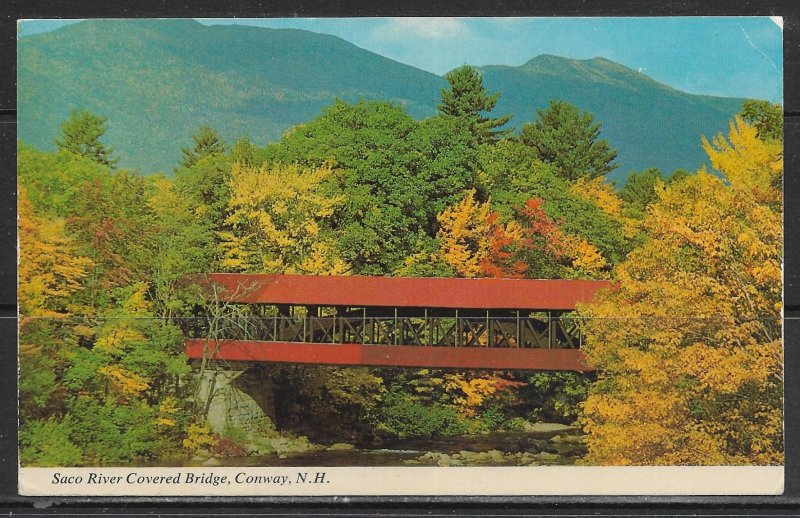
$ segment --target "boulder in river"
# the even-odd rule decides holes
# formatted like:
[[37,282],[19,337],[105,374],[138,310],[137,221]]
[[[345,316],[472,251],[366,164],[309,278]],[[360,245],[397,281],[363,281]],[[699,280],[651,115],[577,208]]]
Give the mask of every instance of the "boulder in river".
[[329,451],[350,451],[355,449],[355,446],[353,444],[345,443],[336,443],[334,444],[333,444],[326,449]]
[[418,458],[419,461],[426,461],[428,462],[438,460],[439,456],[439,454],[434,452],[427,452]]
[[459,460],[453,458],[446,454],[441,454],[437,464],[442,467],[457,466],[461,466],[464,464]]
[[501,451],[497,450],[491,450],[487,452],[487,454],[489,459],[494,462],[502,462],[504,459],[504,455]]
[[528,423],[528,426],[525,427],[525,431],[541,433],[558,432],[576,431],[579,429],[577,427],[558,423],[548,423],[539,422],[535,423]]
[[261,451],[258,445],[257,445],[253,443],[248,443],[243,446],[243,449],[247,455],[256,455],[260,453]]
[[212,455],[210,451],[203,449],[198,449],[195,453],[195,457],[194,456],[193,461],[195,461],[194,458],[197,458],[201,461],[208,459]]
[[547,440],[543,439],[533,439],[530,441],[530,445],[536,449],[538,451],[542,451],[549,446],[549,444]]
[[559,455],[552,453],[544,452],[534,455],[533,458],[538,462],[549,463],[553,463],[561,458]]
[[556,435],[549,440],[553,443],[559,443],[577,445],[585,443],[585,437],[580,435]]
[[461,450],[459,453],[460,457],[461,458],[466,461],[470,461],[474,460],[478,453],[474,452],[465,450]]

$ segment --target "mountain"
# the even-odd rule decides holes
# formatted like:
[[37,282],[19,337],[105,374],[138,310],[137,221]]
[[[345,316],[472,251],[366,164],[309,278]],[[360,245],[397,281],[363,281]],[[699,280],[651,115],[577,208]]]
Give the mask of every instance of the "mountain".
[[628,171],[656,166],[668,173],[680,168],[694,171],[706,160],[701,145],[701,135],[712,136],[721,131],[727,131],[729,122],[741,109],[744,99],[725,98],[690,94],[679,91],[628,68],[604,58],[576,60],[547,55],[541,55],[520,66],[492,66],[480,67],[488,90],[503,92],[495,110],[499,113],[514,113],[513,124],[520,125],[536,119],[536,110],[546,105],[549,99],[563,99],[593,114],[602,124],[602,136],[619,150],[617,161],[621,166],[609,176],[616,179],[624,179]]
[[[146,172],[170,171],[200,124],[210,124],[229,141],[247,133],[255,143],[278,139],[287,128],[312,119],[337,97],[352,102],[361,98],[390,100],[402,104],[412,116],[420,118],[434,114],[442,89],[448,85],[443,78],[372,53],[333,36],[292,29],[272,29],[243,26],[206,26],[192,20],[87,20],[49,33],[20,38],[18,48],[18,110],[19,138],[44,149],[54,149],[53,141],[74,106],[108,117],[107,143],[117,150],[121,166],[139,168]],[[520,66],[481,66],[487,88],[502,92],[496,113],[514,113],[513,126],[534,120],[537,108],[545,107],[549,98],[565,99],[594,114],[603,125],[603,136],[619,149],[617,179],[630,171],[655,166],[667,172],[680,167],[693,170],[704,160],[699,137],[725,130],[731,116],[740,109],[742,100],[693,95],[680,92],[609,60],[598,58],[583,61],[542,55]]]
[[49,33],[20,39],[18,51],[18,105],[20,138],[38,146],[52,148],[60,123],[68,117],[72,107],[85,108],[108,117],[107,143],[117,150],[121,166],[137,166],[146,171],[171,171],[197,127],[208,123],[230,141],[246,133],[256,142],[279,138],[287,128],[313,118],[337,97],[352,102],[360,98],[389,99],[402,103],[415,118],[433,114],[440,90],[447,83],[440,77],[368,52],[336,37],[291,29],[266,29],[244,26],[205,26],[193,20],[146,20],[100,21],[89,20]]

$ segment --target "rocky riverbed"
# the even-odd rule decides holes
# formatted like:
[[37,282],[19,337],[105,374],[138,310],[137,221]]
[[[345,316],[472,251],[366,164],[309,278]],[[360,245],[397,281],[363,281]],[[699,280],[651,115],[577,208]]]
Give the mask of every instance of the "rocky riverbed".
[[[578,429],[561,425],[538,422],[538,426],[534,425],[529,431],[497,432],[481,436],[465,438],[453,438],[448,441],[437,443],[434,451],[428,451],[416,458],[403,460],[405,465],[472,466],[494,465],[507,466],[569,465],[575,463],[586,451],[584,436],[580,435]],[[464,446],[462,449],[456,450],[459,445]]]
[[359,447],[349,443],[313,444],[303,438],[291,439],[280,437],[254,439],[243,446],[241,455],[215,456],[203,451],[184,464],[192,466],[441,466],[523,466],[572,465],[586,453],[585,439],[577,428],[558,424],[546,423],[528,423],[523,429],[465,436],[442,437],[434,439],[412,439],[385,441],[372,447]]

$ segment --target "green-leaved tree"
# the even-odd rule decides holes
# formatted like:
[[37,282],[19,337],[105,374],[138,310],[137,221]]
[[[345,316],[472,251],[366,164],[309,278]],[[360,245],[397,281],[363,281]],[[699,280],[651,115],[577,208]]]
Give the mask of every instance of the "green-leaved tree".
[[643,217],[648,206],[658,200],[658,187],[671,184],[687,177],[689,173],[682,169],[678,169],[666,177],[659,168],[650,168],[640,172],[631,172],[628,177],[625,184],[619,191],[619,196],[626,204],[632,216],[639,218]]
[[657,186],[665,181],[662,171],[657,168],[650,168],[640,172],[631,172],[628,177],[625,184],[619,192],[620,198],[638,215],[643,215],[646,207],[658,198]]
[[763,100],[747,100],[743,103],[741,115],[744,121],[751,125],[757,130],[757,134],[760,139],[767,141],[776,141],[783,138],[783,110],[780,105],[771,103]]
[[436,235],[436,213],[460,199],[464,190],[474,187],[476,154],[470,134],[457,119],[441,116],[416,121],[400,107],[387,102],[363,101],[353,104],[336,101],[317,118],[289,132],[280,143],[269,145],[265,152],[266,161],[272,164],[298,163],[301,167],[318,168],[333,160],[334,173],[328,181],[333,195],[343,194],[347,200],[330,220],[336,233],[339,252],[355,274],[370,275],[390,275],[402,266],[404,259],[426,245]]
[[232,160],[226,144],[211,127],[203,125],[192,138],[195,143],[193,148],[183,148],[180,165],[175,171],[175,187],[189,202],[190,210],[209,227],[219,229],[224,228],[225,213],[229,198],[229,185]]

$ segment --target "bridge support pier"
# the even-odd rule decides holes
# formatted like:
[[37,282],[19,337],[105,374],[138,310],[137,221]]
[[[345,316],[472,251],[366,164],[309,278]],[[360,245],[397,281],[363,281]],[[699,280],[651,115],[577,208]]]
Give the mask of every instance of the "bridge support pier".
[[251,432],[256,432],[266,426],[271,426],[270,421],[274,421],[275,409],[272,381],[260,366],[250,366],[245,364],[240,366],[213,366],[204,372],[201,378],[198,393],[199,400],[206,408],[207,419],[210,427],[216,433],[222,433],[228,426]]

